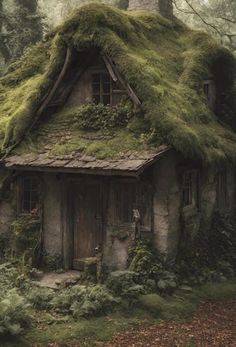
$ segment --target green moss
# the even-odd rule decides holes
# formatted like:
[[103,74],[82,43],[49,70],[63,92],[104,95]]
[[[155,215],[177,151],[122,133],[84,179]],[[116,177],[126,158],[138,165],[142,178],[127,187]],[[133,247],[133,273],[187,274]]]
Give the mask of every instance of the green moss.
[[[216,71],[219,66],[224,80],[224,87],[228,95],[235,95],[233,90],[235,59],[227,50],[219,45],[209,36],[200,32],[193,32],[176,20],[171,22],[152,12],[126,12],[99,4],[91,4],[81,8],[73,17],[49,36],[48,41],[35,47],[27,54],[23,63],[17,63],[11,67],[9,73],[0,82],[0,141],[5,136],[3,147],[8,149],[18,143],[27,133],[35,119],[35,114],[45,95],[50,89],[64,61],[66,47],[73,47],[79,51],[95,46],[100,48],[109,55],[143,102],[143,115],[136,124],[134,132],[134,119],[124,118],[122,122],[124,141],[120,146],[120,130],[114,131],[110,140],[94,140],[94,138],[85,140],[83,134],[76,128],[74,121],[72,137],[59,141],[55,140],[52,146],[53,153],[75,150],[81,150],[102,158],[111,156],[130,149],[140,150],[140,142],[144,141],[146,146],[156,146],[161,143],[169,144],[186,156],[202,158],[206,161],[220,161],[228,159],[235,159],[236,147],[236,136],[230,127],[234,124],[236,106],[232,96],[225,101],[224,114],[218,114],[219,122],[208,106],[202,91],[202,81]],[[105,128],[110,128],[107,115],[101,112],[95,120],[92,116],[88,129],[88,120],[84,124],[84,131],[101,129],[100,121],[106,123]],[[61,124],[56,115],[53,120],[61,130],[65,124]],[[54,136],[52,123],[47,131],[49,138]],[[226,127],[222,122],[229,122]]]

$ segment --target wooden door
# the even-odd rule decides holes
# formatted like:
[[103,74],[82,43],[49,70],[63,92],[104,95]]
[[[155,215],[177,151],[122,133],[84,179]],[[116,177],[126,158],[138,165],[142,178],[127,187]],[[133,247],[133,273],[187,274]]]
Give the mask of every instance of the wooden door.
[[94,257],[96,253],[95,250],[96,247],[102,245],[103,241],[103,223],[102,208],[101,185],[98,183],[88,183],[84,184],[81,182],[80,184],[76,184],[74,188],[74,257],[74,263],[79,259],[90,257]]

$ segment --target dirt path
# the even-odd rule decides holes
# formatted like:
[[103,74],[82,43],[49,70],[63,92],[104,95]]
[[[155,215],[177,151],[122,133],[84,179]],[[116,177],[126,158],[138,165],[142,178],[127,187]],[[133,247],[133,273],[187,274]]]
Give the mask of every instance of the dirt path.
[[105,347],[217,347],[236,347],[236,301],[216,302],[218,303],[212,302],[202,304],[197,311],[191,321],[184,323],[172,323],[162,322],[158,325],[144,326],[130,329],[126,332],[118,334],[109,342],[102,346]]

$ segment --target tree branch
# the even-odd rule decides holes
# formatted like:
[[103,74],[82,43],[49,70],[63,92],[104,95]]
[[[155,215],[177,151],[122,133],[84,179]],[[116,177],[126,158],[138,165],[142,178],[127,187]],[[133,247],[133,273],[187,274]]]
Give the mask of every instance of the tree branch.
[[217,32],[220,36],[222,35],[218,28],[213,25],[205,20],[193,6],[190,2],[189,0],[184,0],[191,9],[196,16],[198,16],[201,21],[206,25],[210,27]]

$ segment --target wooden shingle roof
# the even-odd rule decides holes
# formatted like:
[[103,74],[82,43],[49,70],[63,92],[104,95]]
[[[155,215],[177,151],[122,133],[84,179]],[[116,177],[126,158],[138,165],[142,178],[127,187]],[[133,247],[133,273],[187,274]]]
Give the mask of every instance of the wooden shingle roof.
[[151,165],[165,153],[171,149],[165,145],[158,147],[155,151],[140,153],[136,152],[128,153],[120,158],[112,159],[97,159],[97,158],[79,153],[71,155],[57,156],[48,156],[45,154],[33,154],[15,155],[5,158],[2,162],[3,166],[8,169],[35,171],[57,171],[64,172],[109,175],[116,175],[137,176],[141,174],[145,169]]

